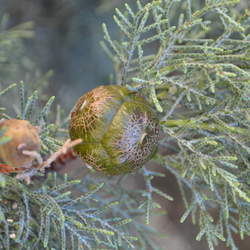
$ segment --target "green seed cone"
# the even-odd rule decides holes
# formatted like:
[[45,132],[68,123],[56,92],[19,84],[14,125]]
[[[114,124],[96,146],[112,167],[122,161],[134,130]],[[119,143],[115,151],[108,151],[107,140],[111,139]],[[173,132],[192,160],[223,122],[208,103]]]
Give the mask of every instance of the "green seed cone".
[[110,85],[106,86],[101,86],[94,89],[82,96],[77,102],[71,114],[71,119],[69,129],[69,133],[72,140],[80,138],[84,141],[82,144],[76,146],[74,149],[79,156],[89,165],[95,169],[110,175],[124,174],[135,170],[139,168],[152,157],[157,148],[159,137],[159,121],[155,113],[146,100],[135,92],[130,91],[126,88],[118,85]]

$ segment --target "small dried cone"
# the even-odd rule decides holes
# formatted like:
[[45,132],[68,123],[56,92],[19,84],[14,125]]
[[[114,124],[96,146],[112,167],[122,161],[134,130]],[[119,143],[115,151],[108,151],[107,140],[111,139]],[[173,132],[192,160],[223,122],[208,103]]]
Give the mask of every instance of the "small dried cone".
[[27,121],[25,120],[9,119],[11,120],[0,120],[0,129],[6,129],[3,135],[12,139],[8,142],[0,145],[0,159],[5,163],[14,168],[26,168],[31,166],[33,161],[35,157],[30,155],[26,155],[21,152],[24,150],[39,152],[41,144],[40,138],[38,133],[38,129]]

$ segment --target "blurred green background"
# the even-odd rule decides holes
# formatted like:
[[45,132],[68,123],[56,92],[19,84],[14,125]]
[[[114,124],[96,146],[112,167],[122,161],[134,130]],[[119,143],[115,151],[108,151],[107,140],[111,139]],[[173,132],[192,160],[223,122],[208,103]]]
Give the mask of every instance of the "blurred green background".
[[[1,14],[8,14],[9,18],[7,24],[9,28],[27,21],[32,21],[34,24],[34,39],[26,39],[23,54],[33,63],[31,67],[27,61],[21,62],[27,66],[19,71],[17,76],[13,76],[13,79],[8,79],[9,83],[15,81],[17,77],[21,80],[25,80],[26,76],[26,68],[39,70],[42,75],[51,70],[54,72],[50,79],[46,91],[49,95],[56,95],[58,104],[59,102],[68,113],[79,96],[98,85],[114,83],[112,80],[113,67],[112,63],[102,50],[99,44],[103,37],[101,25],[104,21],[107,24],[113,37],[118,37],[117,29],[113,21],[113,16],[114,8],[118,7],[122,7],[125,2],[130,3],[132,7],[135,3],[135,0],[30,0],[0,0],[0,10]],[[167,215],[155,217],[152,224],[157,227],[164,236],[158,241],[163,249],[176,250],[204,250],[208,249],[205,242],[198,242],[194,240],[198,230],[190,223],[190,220],[181,225],[178,220],[184,211],[177,185],[174,178],[171,174],[167,174],[167,179],[154,183],[176,199],[174,202],[161,201],[162,207],[166,209]],[[130,185],[135,188],[144,184],[135,176],[131,181]],[[245,250],[249,249],[249,240],[239,242],[240,250]],[[249,8],[250,4],[249,0],[241,1],[240,8]],[[228,249],[223,246],[218,246],[218,250]]]
[[[34,22],[35,35],[33,40],[26,40],[26,55],[35,63],[37,68],[44,74],[49,70],[53,70],[54,74],[49,81],[49,89],[50,95],[56,95],[65,109],[73,106],[77,98],[87,91],[98,85],[111,83],[110,75],[113,71],[112,64],[101,48],[99,43],[103,36],[101,25],[104,21],[109,26],[110,30],[115,32],[116,28],[113,22],[113,12],[115,7],[119,7],[124,1],[120,0],[75,0],[71,1],[63,0],[1,0],[1,13],[8,13],[9,19],[8,26],[12,27],[26,21],[30,21]],[[126,2],[135,2],[129,0]]]

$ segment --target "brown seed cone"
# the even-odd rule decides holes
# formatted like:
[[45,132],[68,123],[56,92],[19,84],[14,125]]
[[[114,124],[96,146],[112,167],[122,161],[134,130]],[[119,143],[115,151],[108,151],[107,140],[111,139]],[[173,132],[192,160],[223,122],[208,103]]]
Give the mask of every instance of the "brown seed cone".
[[9,119],[11,120],[4,120],[0,122],[0,129],[5,129],[4,136],[9,137],[11,140],[8,142],[0,145],[0,159],[12,167],[17,168],[27,168],[31,166],[34,159],[34,156],[23,155],[22,150],[34,151],[39,152],[41,144],[40,139],[38,132],[38,129],[29,122],[25,120]]

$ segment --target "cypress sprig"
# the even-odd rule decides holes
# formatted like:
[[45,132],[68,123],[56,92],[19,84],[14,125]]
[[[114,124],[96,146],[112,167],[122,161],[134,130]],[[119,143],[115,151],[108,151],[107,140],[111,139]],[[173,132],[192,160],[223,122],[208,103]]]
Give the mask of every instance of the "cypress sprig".
[[[115,64],[117,82],[139,90],[147,96],[160,114],[162,129],[165,134],[160,146],[166,149],[171,148],[175,154],[168,156],[157,155],[155,159],[168,171],[176,177],[186,210],[180,219],[181,223],[191,216],[193,222],[200,227],[200,232],[197,236],[197,241],[205,237],[210,249],[214,249],[218,242],[222,241],[232,249],[238,249],[233,238],[233,234],[240,234],[242,239],[249,234],[250,230],[248,205],[250,201],[249,184],[249,110],[249,76],[250,72],[249,55],[249,11],[237,10],[233,7],[240,1],[208,1],[201,5],[199,0],[187,1],[162,0],[158,1],[137,1],[137,9],[133,9],[126,4],[122,10],[116,10],[115,21],[122,34],[117,41],[111,38],[105,25],[103,46]],[[155,188],[150,184],[154,175],[147,175],[145,180],[146,190],[143,196],[148,198],[142,203],[141,207],[146,207],[148,221],[153,202],[152,192]],[[187,188],[191,191],[192,196],[188,195]],[[163,196],[158,190],[157,194]],[[242,218],[242,212],[246,217]]]
[[[108,180],[92,176],[84,176],[84,182],[77,180],[72,180],[55,175],[50,175],[45,182],[41,182],[38,175],[33,181],[31,185],[27,185],[10,176],[1,176],[1,199],[7,201],[0,206],[2,213],[2,218],[0,226],[0,248],[9,249],[13,249],[22,247],[57,248],[60,241],[60,249],[76,248],[92,249],[95,247],[101,248],[116,249],[120,247],[128,248],[133,248],[137,246],[145,245],[145,249],[149,244],[153,246],[153,244],[147,235],[151,232],[147,227],[143,227],[137,217],[141,216],[144,210],[137,208],[140,204],[136,197],[123,200],[123,195],[127,192],[122,183],[117,188],[116,181],[105,184]],[[29,89],[26,90],[25,85],[22,81],[16,94],[19,95],[19,103],[22,108],[18,109],[18,117],[24,119],[28,119],[40,128],[40,135],[42,142],[42,152],[45,160],[53,151],[57,150],[64,138],[60,138],[57,133],[60,128],[51,122],[51,107],[55,97],[49,98],[44,107],[39,108],[39,97],[36,92],[29,95]],[[7,142],[10,138],[3,137],[3,131],[0,135],[1,144]],[[137,228],[136,234],[130,234],[133,227]],[[36,101],[37,105],[32,107],[33,112],[29,111],[33,102]],[[8,95],[7,90],[3,94]]]
[[[177,1],[173,0],[163,0],[141,1],[137,0],[135,9],[126,4],[120,9],[115,10],[114,21],[120,31],[120,37],[113,41],[107,26],[103,23],[104,41],[101,45],[113,62],[116,73],[116,82],[134,90],[138,90],[147,97],[160,116],[163,135],[160,144],[161,150],[172,149],[173,155],[156,154],[154,160],[162,165],[161,172],[150,167],[144,168],[139,172],[144,181],[144,188],[133,190],[126,188],[126,181],[131,175],[118,178],[104,178],[91,173],[85,175],[82,182],[50,175],[43,184],[37,179],[30,187],[9,176],[0,176],[1,194],[0,221],[0,248],[8,249],[23,248],[58,248],[57,242],[61,242],[60,249],[93,249],[97,248],[118,249],[159,249],[150,238],[155,231],[140,221],[140,217],[145,218],[147,225],[151,220],[151,216],[159,211],[160,205],[154,201],[154,196],[158,195],[170,201],[174,199],[155,186],[153,179],[160,176],[163,181],[168,181],[162,171],[169,171],[174,175],[178,184],[185,209],[180,218],[181,224],[189,219],[200,228],[196,240],[205,238],[210,249],[214,249],[222,241],[232,249],[237,249],[233,235],[239,234],[242,239],[250,234],[250,171],[249,156],[250,148],[249,81],[250,71],[249,12],[234,8],[239,1],[235,0],[200,1],[196,0]],[[64,128],[60,124],[66,125],[68,120],[61,116],[61,108],[57,107],[56,122],[53,118],[55,97],[47,98],[42,108],[39,100],[45,100],[45,95],[41,96],[41,89],[36,84],[32,87],[21,82],[17,84],[19,89],[19,105],[15,106],[18,118],[28,119],[41,128],[42,154],[45,159],[62,144]],[[29,24],[25,24],[7,31],[2,24],[0,32],[0,42],[6,54],[5,60],[11,61],[10,52],[16,50],[20,55],[20,38],[32,35]],[[5,105],[6,97],[16,85],[9,85],[9,79],[0,90],[0,105],[1,117],[14,117],[9,111],[10,107]],[[8,75],[10,70],[3,65],[0,71],[2,77]],[[39,82],[45,85],[51,71],[45,77],[41,77]],[[4,138],[1,130],[0,143],[4,143],[10,138]]]

